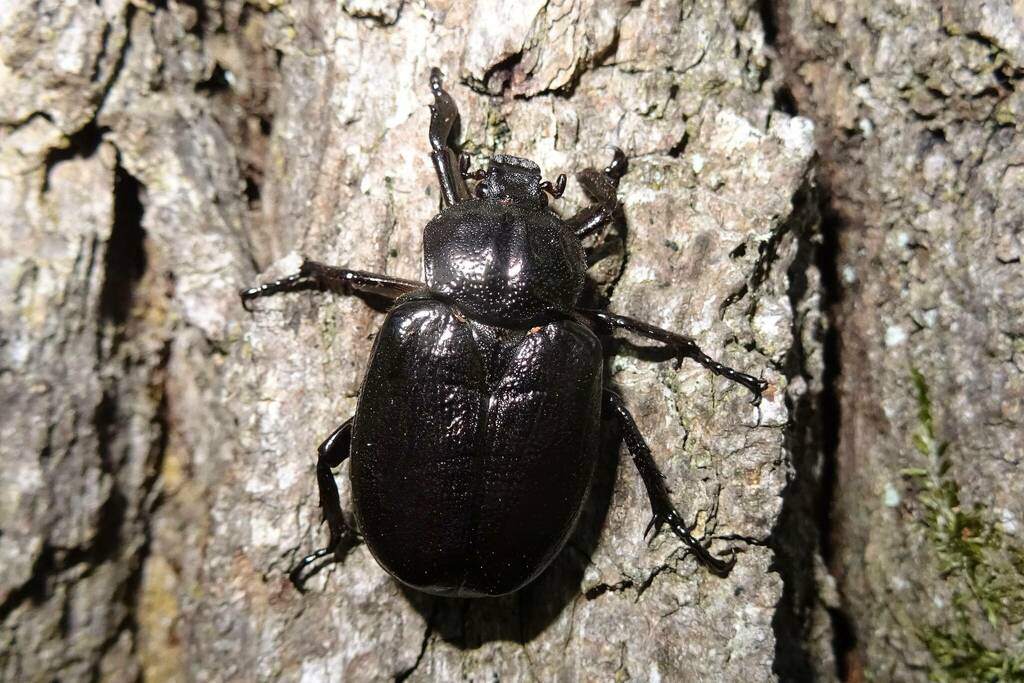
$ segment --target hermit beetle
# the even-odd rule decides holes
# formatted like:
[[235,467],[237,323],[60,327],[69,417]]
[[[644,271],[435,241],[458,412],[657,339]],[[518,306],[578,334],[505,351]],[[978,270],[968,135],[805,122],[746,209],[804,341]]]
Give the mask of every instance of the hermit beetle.
[[[441,210],[425,227],[423,241],[425,283],[305,261],[296,274],[241,291],[243,305],[258,297],[303,289],[380,295],[394,301],[377,336],[354,416],[337,428],[320,447],[316,470],[322,514],[329,527],[329,544],[298,562],[290,576],[300,591],[313,563],[337,561],[361,538],[381,566],[395,578],[417,590],[444,596],[495,596],[516,591],[540,575],[566,543],[588,494],[597,459],[602,416],[616,420],[649,496],[655,529],[665,523],[702,563],[719,575],[727,574],[736,560],[715,557],[693,536],[674,507],[650,451],[622,399],[602,386],[603,352],[596,332],[609,333],[616,327],[661,343],[680,361],[686,357],[750,390],[756,405],[768,383],[713,361],[689,338],[622,315],[577,307],[589,261],[580,240],[611,223],[618,208],[617,186],[627,161],[619,149],[606,170],[584,169],[576,178],[594,203],[565,220],[548,207],[548,196],[561,197],[566,177],[542,182],[540,168],[531,160],[505,155],[493,156],[486,171],[473,171],[448,143],[459,112],[435,67],[429,77],[433,96],[428,141],[441,192]],[[332,470],[350,457],[351,494],[358,534],[345,522]],[[477,181],[471,193],[467,181]]]

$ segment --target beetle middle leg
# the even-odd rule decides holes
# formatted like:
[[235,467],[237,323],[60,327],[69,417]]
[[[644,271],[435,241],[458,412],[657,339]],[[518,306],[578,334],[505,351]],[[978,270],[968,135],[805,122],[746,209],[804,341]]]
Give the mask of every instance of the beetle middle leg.
[[240,294],[243,305],[249,311],[248,303],[253,299],[286,292],[292,292],[312,289],[350,294],[354,291],[358,291],[394,299],[406,293],[425,287],[422,283],[369,272],[345,269],[305,260],[298,272],[273,281],[242,290]]
[[715,374],[742,385],[753,394],[752,405],[759,405],[763,393],[769,385],[766,381],[736,370],[714,360],[701,350],[693,339],[626,316],[617,315],[598,310],[579,309],[579,312],[593,322],[602,332],[609,332],[615,328],[620,328],[647,338],[660,342],[677,354],[677,366],[683,358],[691,358]]
[[[328,565],[341,560],[348,551],[358,543],[358,536],[345,520],[341,507],[337,485],[331,470],[339,466],[350,454],[353,418],[349,418],[328,437],[318,449],[318,457],[316,471],[319,494],[319,501],[324,521],[328,524],[329,538],[328,545],[302,558],[289,572],[289,578],[300,592],[304,592],[304,583],[316,573]],[[310,565],[325,557],[329,559],[306,572]]]
[[616,419],[621,427],[624,440],[646,489],[651,506],[653,517],[647,530],[653,526],[657,532],[666,522],[677,537],[685,544],[698,560],[716,574],[722,576],[728,575],[735,563],[735,554],[728,560],[722,560],[711,555],[705,546],[693,537],[672,503],[662,474],[658,469],[651,452],[633,418],[621,398],[612,392],[604,390],[604,406],[606,414]]

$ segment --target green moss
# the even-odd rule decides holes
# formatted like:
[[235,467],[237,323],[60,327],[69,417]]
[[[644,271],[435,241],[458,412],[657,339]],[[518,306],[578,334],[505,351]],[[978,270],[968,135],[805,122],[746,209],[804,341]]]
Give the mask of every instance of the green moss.
[[921,637],[935,661],[930,674],[931,679],[940,681],[1020,681],[1024,675],[1024,659],[1019,655],[1010,654],[1003,650],[991,649],[977,640],[967,628],[958,628],[951,630],[945,630],[938,628],[930,628],[923,631]]
[[990,510],[979,504],[968,506],[962,505],[959,485],[950,472],[949,445],[937,437],[927,383],[920,371],[912,370],[918,408],[918,423],[912,438],[915,449],[924,460],[922,467],[905,470],[903,474],[917,485],[916,498],[923,511],[919,521],[925,532],[940,576],[951,589],[952,601],[945,622],[920,626],[916,634],[929,651],[932,659],[930,678],[937,681],[1024,681],[1024,549],[1005,533]]

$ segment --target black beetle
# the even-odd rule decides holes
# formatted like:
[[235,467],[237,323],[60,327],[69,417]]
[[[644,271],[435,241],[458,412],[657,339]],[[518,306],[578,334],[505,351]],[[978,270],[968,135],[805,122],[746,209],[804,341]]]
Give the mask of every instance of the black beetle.
[[[717,574],[726,575],[736,560],[715,558],[691,534],[674,507],[650,451],[621,398],[602,387],[603,353],[597,333],[620,328],[664,344],[678,359],[691,358],[715,373],[749,388],[757,404],[768,383],[713,361],[690,338],[623,316],[578,307],[588,261],[580,240],[610,223],[619,207],[616,187],[627,166],[625,156],[616,148],[613,163],[602,171],[587,169],[576,176],[594,203],[565,221],[548,207],[547,195],[560,198],[565,186],[564,174],[554,184],[543,180],[535,162],[507,155],[493,156],[486,171],[473,172],[447,143],[459,113],[435,67],[429,78],[433,94],[429,138],[441,193],[441,210],[424,228],[424,283],[305,261],[297,274],[241,291],[243,306],[256,297],[303,289],[372,293],[395,300],[375,341],[354,417],[343,423],[320,447],[316,470],[321,507],[330,532],[328,545],[300,561],[290,575],[301,591],[305,569],[319,558],[340,559],[359,539],[344,519],[332,470],[351,455],[350,481],[356,522],[361,536],[380,565],[399,581],[424,592],[449,596],[494,596],[516,591],[540,574],[566,543],[586,499],[597,459],[602,415],[616,420],[649,496],[655,529],[666,523],[699,560]],[[471,195],[466,180],[478,181]]]

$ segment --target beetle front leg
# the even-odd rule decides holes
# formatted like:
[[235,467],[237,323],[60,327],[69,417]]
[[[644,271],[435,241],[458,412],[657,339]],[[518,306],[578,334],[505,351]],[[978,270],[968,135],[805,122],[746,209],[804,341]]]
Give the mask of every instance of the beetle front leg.
[[716,361],[703,352],[693,339],[626,316],[615,315],[604,311],[581,309],[577,311],[592,321],[601,331],[608,332],[615,328],[620,328],[647,338],[660,342],[677,354],[677,366],[683,358],[691,358],[715,374],[746,387],[753,394],[752,405],[759,405],[763,392],[768,388],[768,382],[731,368]]
[[439,68],[433,67],[430,73],[430,85],[435,101],[430,107],[431,116],[429,132],[429,139],[432,149],[431,158],[436,171],[441,191],[441,209],[465,200],[471,196],[462,173],[462,166],[454,150],[448,146],[448,141],[459,115],[457,107],[452,97],[443,87],[443,77]]
[[297,273],[266,283],[242,290],[240,294],[243,306],[246,310],[250,310],[248,303],[253,299],[273,295],[279,293],[301,291],[310,289],[348,294],[357,291],[392,298],[396,298],[404,294],[424,287],[423,283],[367,272],[340,268],[305,260]]
[[698,560],[718,576],[727,576],[736,562],[735,553],[727,561],[712,556],[704,545],[694,538],[673,505],[662,474],[658,469],[651,452],[633,418],[621,398],[606,389],[604,395],[605,414],[617,420],[622,430],[624,440],[646,489],[651,506],[653,516],[648,531],[653,525],[656,533],[666,522],[677,537],[685,544]]
[[[349,550],[358,543],[358,536],[345,520],[341,507],[337,485],[331,470],[339,466],[349,456],[350,452],[353,419],[350,418],[333,432],[318,449],[318,457],[316,469],[320,505],[323,517],[329,528],[329,540],[327,546],[304,557],[289,571],[289,578],[299,592],[305,592],[304,583],[314,575],[328,565],[342,560]],[[325,557],[329,559],[305,572],[308,567],[318,560]]]
[[603,171],[591,168],[579,172],[576,177],[586,195],[597,203],[583,208],[576,214],[565,221],[579,240],[598,231],[612,221],[619,206],[617,195],[618,182],[627,170],[627,160],[621,149],[615,147],[613,161]]

